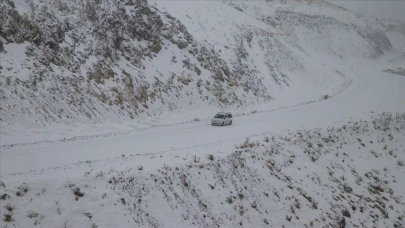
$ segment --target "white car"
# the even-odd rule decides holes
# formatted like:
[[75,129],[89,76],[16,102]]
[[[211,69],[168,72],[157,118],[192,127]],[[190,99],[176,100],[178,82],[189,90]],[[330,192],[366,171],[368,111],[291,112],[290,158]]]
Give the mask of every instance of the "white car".
[[232,124],[232,114],[229,112],[218,112],[211,121],[211,125],[215,125],[219,126],[230,125]]

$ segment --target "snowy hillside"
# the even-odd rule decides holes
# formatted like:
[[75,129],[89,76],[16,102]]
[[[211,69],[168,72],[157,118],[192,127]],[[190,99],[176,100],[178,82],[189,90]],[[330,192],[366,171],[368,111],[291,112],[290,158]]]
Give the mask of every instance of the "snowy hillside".
[[285,134],[267,133],[238,140],[233,148],[224,149],[221,142],[205,147],[204,151],[188,148],[183,153],[173,151],[151,154],[118,156],[114,158],[83,162],[25,173],[3,176],[0,188],[2,219],[0,223],[12,227],[400,227],[405,221],[405,183],[403,179],[405,172],[405,113],[384,113],[370,118],[355,119],[319,128],[298,130]]
[[389,27],[395,32],[389,34],[383,29],[357,17],[349,11],[325,2],[303,1],[163,1],[127,0],[123,1],[105,0],[80,0],[58,1],[49,0],[21,1],[6,0],[1,2],[0,21],[0,77],[1,109],[0,113],[2,144],[8,144],[19,136],[20,142],[37,135],[54,132],[46,137],[62,138],[80,134],[88,130],[95,134],[126,130],[140,129],[154,125],[189,121],[195,118],[205,119],[217,110],[226,109],[239,113],[252,111],[260,107],[271,109],[320,100],[324,95],[334,96],[350,83],[348,68],[339,65],[349,63],[354,59],[374,59],[396,50],[393,46],[403,44],[404,34],[396,32],[401,25]]

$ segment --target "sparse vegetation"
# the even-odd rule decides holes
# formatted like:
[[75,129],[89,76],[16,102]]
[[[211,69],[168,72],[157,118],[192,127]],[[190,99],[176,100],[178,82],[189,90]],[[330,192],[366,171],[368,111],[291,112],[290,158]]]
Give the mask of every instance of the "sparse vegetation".
[[373,150],[370,150],[371,155],[372,153],[377,159],[379,157],[377,153]]
[[106,174],[102,171],[101,171],[96,174],[96,178],[103,178],[105,175]]
[[350,211],[346,209],[345,208],[342,212],[343,216],[350,218],[351,216]]
[[28,213],[27,217],[32,219],[33,218],[37,218],[39,215],[40,214],[34,211],[31,211],[31,209]]
[[397,162],[398,167],[399,166],[404,166],[405,165],[404,162],[405,161],[399,160]]
[[228,202],[230,204],[234,203],[233,202],[233,198],[234,197],[230,196],[226,198],[226,202]]
[[11,197],[7,194],[5,193],[1,195],[0,198],[1,200],[5,200],[10,198]]
[[193,157],[193,162],[198,163],[199,162],[201,158],[196,156],[195,154]]
[[312,208],[316,210],[318,209],[317,203],[315,202],[316,201],[312,202]]
[[13,212],[16,208],[15,205],[10,205],[12,204],[8,203],[3,207],[9,212]]
[[[141,216],[153,218],[154,214],[148,212],[143,196],[147,194],[161,197],[175,208],[189,208],[191,203],[196,212],[193,219],[189,214],[181,216],[188,222],[207,221],[211,219],[210,210],[217,203],[231,209],[223,219],[224,225],[231,226],[239,224],[239,220],[230,220],[230,216],[241,216],[253,225],[258,225],[248,218],[257,212],[269,215],[274,212],[279,218],[279,211],[270,211],[268,207],[285,205],[288,213],[283,212],[281,226],[298,225],[326,226],[333,221],[337,223],[343,216],[347,222],[353,212],[354,219],[349,220],[355,226],[361,226],[357,219],[367,216],[377,220],[399,215],[402,204],[400,191],[393,192],[393,179],[399,178],[396,166],[398,159],[394,159],[386,154],[379,154],[379,159],[374,159],[369,148],[364,148],[351,154],[351,148],[359,147],[357,138],[367,130],[354,128],[352,124],[347,124],[345,133],[341,128],[330,128],[323,130],[308,130],[288,134],[288,143],[283,135],[269,144],[251,148],[234,150],[231,154],[215,157],[209,153],[206,158],[211,161],[202,162],[196,154],[180,164],[171,165],[166,163],[158,171],[136,176],[138,170],[111,170],[103,175],[115,175],[106,180],[113,191],[120,191],[120,197],[116,198],[112,195],[107,198],[106,190],[99,190],[94,198],[116,201],[115,205],[132,208],[135,204],[137,208],[142,206],[144,211],[139,210],[134,217]],[[383,160],[382,165],[359,167],[355,166],[359,158],[365,157],[373,162]],[[81,192],[77,185],[69,182],[64,186],[72,190],[76,201],[81,198],[74,192]],[[310,154],[321,159],[316,163],[302,162]],[[92,183],[83,184],[87,194],[94,197]],[[298,220],[311,210],[315,216],[309,220]],[[59,214],[65,215],[62,205],[58,205],[53,208]],[[40,218],[38,213],[29,211],[28,218]],[[263,143],[260,135],[250,139],[249,144],[257,139]],[[218,203],[209,197],[214,196],[223,198]],[[381,144],[375,140],[373,147],[381,149]],[[319,172],[312,168],[316,167],[327,172]],[[363,136],[362,141],[369,142],[369,138]],[[327,194],[331,194],[331,201],[326,200]],[[390,142],[390,148],[395,148],[394,142]],[[392,224],[392,220],[385,220],[386,224]],[[372,222],[364,222],[364,226],[369,226]],[[187,169],[185,165],[189,165],[192,169]],[[273,224],[269,219],[266,224]],[[357,131],[361,133],[349,135]],[[28,202],[29,198],[21,198]],[[358,186],[353,186],[354,180]],[[250,224],[243,221],[244,225]]]
[[18,188],[19,190],[25,193],[27,193],[31,190],[30,187],[26,184],[25,183],[21,184]]
[[9,212],[11,213],[4,213],[4,217],[3,221],[6,222],[13,222],[14,220],[12,216],[13,216],[13,213]]

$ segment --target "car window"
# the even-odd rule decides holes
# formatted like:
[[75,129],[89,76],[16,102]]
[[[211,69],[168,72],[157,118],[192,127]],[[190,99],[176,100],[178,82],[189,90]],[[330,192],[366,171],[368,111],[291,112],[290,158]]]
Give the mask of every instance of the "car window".
[[219,118],[220,119],[224,118],[224,115],[220,114],[216,114],[214,118]]
[[228,118],[232,118],[232,114],[228,114]]

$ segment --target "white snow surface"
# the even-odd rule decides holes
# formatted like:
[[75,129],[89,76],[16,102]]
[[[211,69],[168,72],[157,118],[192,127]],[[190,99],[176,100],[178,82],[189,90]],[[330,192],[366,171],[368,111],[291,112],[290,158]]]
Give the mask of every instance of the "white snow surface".
[[[14,224],[18,227],[29,227],[33,224],[46,227],[87,227],[93,224],[99,227],[212,227],[216,226],[227,227],[260,227],[301,226],[312,224],[317,227],[340,221],[342,211],[348,209],[352,218],[344,218],[348,228],[362,223],[366,226],[392,226],[401,222],[398,218],[405,213],[404,199],[405,187],[402,179],[405,167],[398,164],[405,160],[405,113],[405,76],[386,73],[382,70],[397,63],[376,63],[367,67],[358,62],[350,67],[351,83],[337,95],[326,100],[303,104],[299,106],[260,112],[235,117],[233,126],[213,127],[205,120],[180,125],[164,126],[113,136],[6,146],[1,147],[1,179],[6,185],[0,189],[7,199],[1,202],[2,208],[8,204],[16,207],[13,213]],[[31,190],[19,196],[15,195],[24,182]],[[76,201],[73,191],[77,186],[85,194]],[[241,147],[247,136],[252,143],[247,148]],[[382,193],[376,193],[371,186],[384,188]],[[208,154],[213,154],[213,161],[207,158]],[[308,140],[301,141],[300,133]],[[387,112],[382,119],[378,114]],[[351,203],[350,199],[356,199],[356,204]],[[315,146],[308,148],[309,141]],[[37,216],[29,219],[28,214]]]
[[[241,44],[249,55],[244,61],[254,70],[273,99],[269,102],[259,100],[238,88],[234,91],[249,102],[244,106],[230,106],[225,108],[200,100],[200,95],[192,94],[194,87],[183,87],[181,97],[170,102],[178,102],[178,108],[170,110],[159,102],[148,104],[149,112],[134,119],[117,117],[114,109],[105,112],[101,104],[95,106],[103,116],[91,121],[79,115],[73,119],[50,122],[42,121],[36,114],[19,116],[5,108],[15,108],[22,90],[17,92],[2,88],[2,96],[14,97],[6,104],[2,104],[2,115],[9,119],[0,123],[0,198],[0,227],[306,227],[334,226],[344,218],[347,227],[399,227],[405,222],[405,165],[405,75],[392,70],[405,68],[405,27],[399,23],[386,20],[375,22],[373,17],[359,19],[349,11],[321,2],[309,1],[307,5],[299,1],[274,2],[269,6],[263,1],[149,1],[150,4],[180,20],[194,39],[212,47],[230,65],[236,58],[234,50]],[[156,73],[166,75],[172,72],[182,72],[181,60],[185,55],[193,61],[193,57],[169,43],[155,57],[144,59],[145,69],[137,69],[123,59],[115,66],[120,71],[141,72],[150,83]],[[7,55],[0,54],[1,76],[26,80],[28,67],[33,67],[23,55],[27,44],[4,44]],[[234,112],[234,120],[231,126],[214,127],[209,124],[210,118],[219,110]],[[386,41],[378,35],[375,41],[362,31],[369,26],[383,32],[389,40],[392,49],[384,47]],[[276,84],[266,63],[274,63],[276,73],[289,73],[282,83]],[[73,77],[68,71],[50,64],[54,73],[68,77]],[[201,68],[201,77],[210,81],[210,71]],[[83,70],[97,60],[96,56],[88,58]],[[356,26],[367,39],[363,40],[350,26]],[[85,195],[75,198],[74,191],[78,186]],[[273,21],[265,16],[272,14],[285,19]],[[111,88],[115,82],[107,81],[99,87]],[[16,9],[26,12],[27,5],[21,4]],[[5,214],[11,214],[12,221],[5,222]],[[343,217],[344,210],[350,211],[351,217]],[[180,63],[170,61],[174,55]],[[32,105],[24,101],[25,110]],[[279,38],[268,38],[268,33]],[[202,95],[212,96],[205,90]]]
[[[27,91],[25,86],[31,86],[37,77],[34,64],[36,60],[23,53],[37,49],[32,45],[27,49],[27,43],[4,43],[5,52],[0,55],[2,85],[7,85],[0,91],[6,102],[1,102],[0,144],[4,145],[66,139],[82,136],[140,133],[146,129],[160,126],[189,123],[196,119],[207,120],[217,111],[226,110],[239,114],[296,106],[319,100],[325,95],[333,96],[344,90],[351,82],[351,63],[360,59],[365,61],[364,66],[383,56],[395,56],[391,59],[403,56],[405,39],[404,27],[399,23],[385,20],[376,22],[369,18],[359,18],[351,12],[322,1],[306,3],[305,1],[149,1],[149,5],[156,7],[164,23],[169,23],[169,19],[163,14],[169,14],[185,26],[197,44],[214,51],[232,68],[245,63],[244,69],[252,75],[250,79],[259,85],[262,94],[258,97],[240,87],[224,87],[227,96],[233,93],[245,103],[225,106],[218,104],[212,92],[202,88],[198,93],[196,88],[197,76],[185,70],[182,61],[187,60],[200,67],[201,73],[198,77],[204,81],[213,83],[212,73],[200,66],[195,56],[191,55],[186,49],[182,50],[166,40],[161,51],[153,57],[146,57],[141,61],[145,68],[137,68],[123,57],[112,70],[118,75],[124,70],[140,77],[142,81],[134,83],[136,92],[139,85],[155,82],[156,78],[165,82],[168,76],[174,74],[180,77],[190,77],[192,81],[187,87],[175,79],[172,86],[176,92],[161,96],[164,103],[160,99],[147,101],[148,109],[139,104],[139,115],[134,117],[131,108],[103,103],[91,94],[104,94],[113,98],[118,95],[111,91],[122,88],[117,79],[105,80],[104,84],[90,83],[77,91],[71,87],[65,88],[53,78],[66,79],[74,79],[79,76],[62,67],[50,64],[49,78],[34,90]],[[61,48],[74,46],[74,54],[79,57],[88,47],[94,37],[84,35],[88,31],[83,28],[65,36],[65,40],[60,44]],[[70,15],[63,11],[56,11],[65,5],[48,1],[33,1],[32,4],[44,7],[48,4],[60,20],[80,20],[79,16],[74,14]],[[86,72],[98,61],[99,57],[90,55],[78,60],[85,60],[79,71],[81,77],[86,78]],[[16,1],[16,8],[21,15],[29,13],[27,1]],[[76,45],[72,38],[78,34],[86,37]],[[84,99],[85,107],[78,107],[70,104]],[[246,54],[244,58],[238,57],[238,50],[244,50]],[[245,75],[238,83],[247,82],[250,78]],[[74,0],[65,3],[74,10]],[[272,100],[267,100],[260,96],[270,96]],[[61,91],[57,96],[51,95],[56,91]]]

